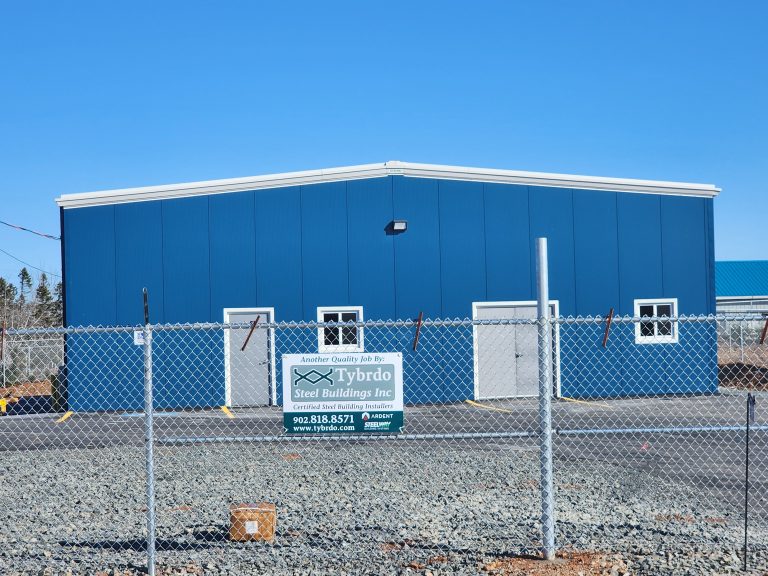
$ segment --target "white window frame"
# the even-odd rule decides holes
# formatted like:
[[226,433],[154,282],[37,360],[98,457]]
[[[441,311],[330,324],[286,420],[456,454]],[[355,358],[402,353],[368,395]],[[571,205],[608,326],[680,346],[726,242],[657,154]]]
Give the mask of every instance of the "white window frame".
[[[641,334],[642,322],[638,320],[635,326],[635,343],[643,345],[654,344],[674,344],[679,342],[679,333],[677,320],[671,320],[672,335],[657,335],[658,321],[654,321],[654,336],[645,336]],[[677,298],[656,298],[654,299],[635,299],[634,304],[634,317],[640,319],[640,306],[654,306],[654,315],[655,317],[658,305],[671,305],[671,318],[676,318],[679,314]]]
[[[324,353],[347,352],[364,352],[364,329],[361,327],[357,327],[357,345],[348,344],[326,345],[324,341],[324,327],[318,327],[318,353]],[[317,308],[317,320],[320,324],[324,322],[324,314],[329,313],[334,313],[353,312],[357,314],[357,322],[364,322],[363,310],[363,306],[324,306]],[[341,331],[342,327],[336,328]]]

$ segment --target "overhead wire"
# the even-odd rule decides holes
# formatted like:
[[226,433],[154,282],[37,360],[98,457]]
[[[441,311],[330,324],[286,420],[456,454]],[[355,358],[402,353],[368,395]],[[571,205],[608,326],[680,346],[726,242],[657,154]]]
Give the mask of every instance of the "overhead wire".
[[[26,232],[48,239],[60,241],[60,237],[34,230],[7,222],[0,220],[0,224],[4,225],[13,229]],[[41,272],[53,277],[62,278],[59,274],[47,271],[37,267],[19,258],[0,247],[0,252],[22,264],[37,271]]]
[[0,224],[2,224],[8,227],[18,230],[23,231],[34,234],[38,236],[53,240],[60,241],[61,239],[60,237],[45,233],[37,231],[24,227],[10,223],[0,220]]
[[61,278],[61,275],[41,269],[17,257],[12,254],[1,248],[0,247],[0,252],[6,255],[24,265],[28,267],[38,271],[54,277]]

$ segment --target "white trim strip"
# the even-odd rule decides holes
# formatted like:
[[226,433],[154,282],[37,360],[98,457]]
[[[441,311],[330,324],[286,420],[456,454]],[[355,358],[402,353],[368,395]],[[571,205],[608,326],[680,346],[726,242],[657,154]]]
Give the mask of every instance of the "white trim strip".
[[717,296],[715,301],[724,302],[731,302],[731,301],[735,303],[743,301],[747,302],[757,300],[763,300],[768,299],[768,295],[756,295],[754,296]]
[[312,170],[249,177],[101,191],[61,195],[56,201],[61,208],[72,208],[187,197],[203,195],[359,179],[384,177],[394,175],[422,178],[429,178],[571,188],[713,198],[721,191],[715,185],[601,177],[438,165],[388,161],[390,162],[316,170]]

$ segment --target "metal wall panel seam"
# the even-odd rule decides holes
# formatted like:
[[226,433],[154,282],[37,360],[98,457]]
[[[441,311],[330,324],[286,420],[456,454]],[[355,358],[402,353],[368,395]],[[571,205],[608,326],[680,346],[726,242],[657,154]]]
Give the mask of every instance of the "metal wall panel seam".
[[488,289],[488,271],[489,269],[488,264],[487,249],[488,235],[486,211],[486,193],[487,183],[482,183],[482,208],[483,230],[483,251],[485,290],[485,301],[489,300]]
[[616,225],[616,241],[617,265],[616,269],[617,275],[617,281],[618,301],[615,305],[620,315],[624,313],[621,306],[622,300],[622,291],[621,272],[620,267],[622,259],[621,258],[621,245],[619,237],[620,236],[619,207],[619,193],[616,193],[614,197],[614,205]]
[[578,289],[576,281],[576,277],[578,273],[577,259],[576,254],[577,254],[576,243],[576,221],[574,195],[574,190],[569,188],[570,195],[572,232],[571,237],[573,249],[573,267],[574,273],[571,279],[574,299],[573,300],[573,314],[579,314],[578,295]]
[[[397,248],[396,235],[392,234],[392,275],[393,313],[393,318],[397,317],[398,304],[397,281]],[[394,201],[394,176],[388,176],[391,213],[391,218],[394,223],[395,218],[396,220]]]

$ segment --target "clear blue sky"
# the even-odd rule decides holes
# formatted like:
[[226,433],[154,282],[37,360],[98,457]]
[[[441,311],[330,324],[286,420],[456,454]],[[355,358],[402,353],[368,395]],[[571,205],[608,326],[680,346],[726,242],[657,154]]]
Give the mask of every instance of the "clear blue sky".
[[[0,7],[0,219],[58,234],[59,216],[53,198],[63,193],[239,176],[392,160],[713,183],[724,189],[715,203],[717,258],[722,259],[767,259],[766,224],[768,213],[768,1],[524,2],[257,2],[253,1],[45,2],[5,0]],[[58,243],[0,228],[0,247],[39,267],[60,272]],[[0,253],[0,275],[15,277],[20,265]]]

